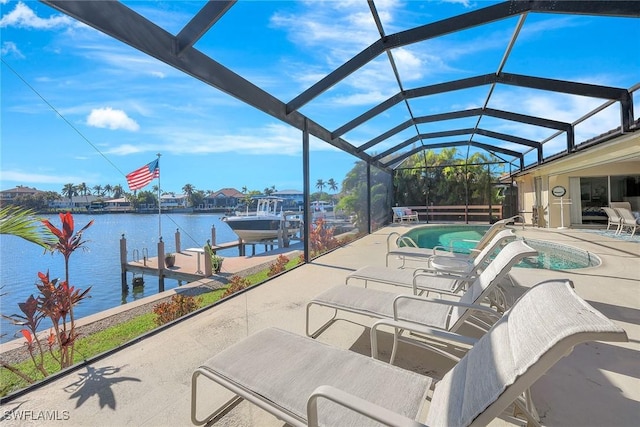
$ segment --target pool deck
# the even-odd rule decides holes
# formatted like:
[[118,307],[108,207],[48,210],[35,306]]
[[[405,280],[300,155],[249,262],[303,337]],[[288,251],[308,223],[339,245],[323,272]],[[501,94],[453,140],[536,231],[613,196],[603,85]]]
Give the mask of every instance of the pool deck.
[[[407,231],[408,225],[391,225],[239,295],[120,350],[69,373],[8,402],[2,406],[3,425],[120,426],[190,426],[190,388],[192,371],[207,359],[250,334],[266,327],[276,326],[304,335],[306,302],[325,289],[343,282],[348,273],[364,265],[384,265],[386,238],[391,231]],[[635,242],[578,230],[554,230],[513,227],[518,236],[556,242],[580,248],[598,256],[603,262],[597,267],[563,271],[515,268],[511,272],[516,285],[509,289],[515,296],[545,279],[567,278],[572,280],[579,295],[627,331],[629,343],[591,343],[578,346],[537,382],[531,391],[544,425],[589,426],[633,426],[640,417],[640,235]],[[371,319],[353,316],[354,322],[338,322],[322,334],[317,340],[370,355],[367,325],[371,325]],[[452,366],[442,357],[402,347],[397,364],[438,378]],[[242,402],[217,423],[221,426],[282,426],[283,423],[255,406]],[[58,420],[34,420],[43,410],[56,415]],[[510,425],[506,420],[496,419],[491,425]],[[32,419],[17,421],[18,414]],[[219,395],[203,393],[212,399]]]

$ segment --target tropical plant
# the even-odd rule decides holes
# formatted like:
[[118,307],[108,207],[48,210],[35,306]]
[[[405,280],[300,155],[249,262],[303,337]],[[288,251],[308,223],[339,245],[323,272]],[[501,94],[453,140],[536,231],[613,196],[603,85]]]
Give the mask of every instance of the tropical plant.
[[332,178],[330,178],[326,183],[331,191],[337,191],[339,187],[338,186],[337,182]]
[[276,258],[275,262],[270,265],[269,270],[267,274],[268,278],[276,275],[286,270],[286,266],[289,261],[289,258],[282,254],[281,254]]
[[196,190],[191,194],[191,198],[190,201],[191,206],[196,206],[196,207],[201,205],[204,204],[204,200],[206,196],[205,192],[201,190]]
[[210,240],[207,240],[207,244],[205,246],[205,250],[210,257],[211,261],[212,268],[215,272],[219,272],[221,268],[224,258],[216,254],[216,252],[213,248],[210,243]]
[[78,195],[78,189],[74,184],[70,183],[66,184],[65,184],[62,190],[62,195],[67,197],[69,199],[70,205],[68,206],[72,207],[73,197]]
[[196,310],[200,306],[201,298],[196,298],[192,296],[186,296],[179,294],[177,294],[172,296],[169,302],[160,303],[154,306],[153,311],[156,316],[154,320],[157,325],[162,325],[168,323]]
[[35,217],[33,211],[13,206],[8,206],[0,209],[0,234],[14,235],[41,246],[48,251],[55,242],[55,236],[50,232],[48,228],[44,227],[40,219]]
[[187,206],[193,205],[192,204],[192,195],[195,190],[194,186],[190,184],[185,184],[182,189],[183,193],[186,195],[187,199]]
[[321,179],[318,179],[315,186],[322,194],[324,188],[327,184]]
[[118,198],[119,198],[124,194],[124,190],[122,186],[118,184],[112,187],[112,189],[113,197]]
[[252,285],[252,282],[247,278],[236,275],[231,277],[229,285],[223,294],[222,299],[226,297],[242,290]]
[[[62,225],[60,229],[56,227],[48,220],[42,220],[43,224],[57,237],[58,241],[51,246],[52,250],[61,253],[64,259],[65,275],[65,281],[61,284],[66,294],[67,301],[62,301],[69,306],[64,309],[64,314],[68,311],[70,328],[67,333],[65,315],[62,315],[63,325],[62,334],[67,336],[59,336],[59,342],[65,344],[65,351],[68,347],[69,353],[61,361],[64,367],[70,366],[73,360],[74,342],[76,337],[73,307],[79,300],[73,300],[73,287],[69,286],[70,282],[69,277],[69,264],[70,256],[78,249],[83,247],[86,242],[83,238],[83,232],[95,222],[92,220],[79,230],[74,233],[74,220],[72,214],[68,212],[65,214],[59,214]],[[88,288],[83,295],[87,293],[90,288]]]
[[339,246],[339,241],[334,236],[334,228],[328,225],[324,219],[325,218],[318,218],[315,222],[310,232],[310,247],[312,254],[314,257],[335,248]]
[[[84,231],[93,224],[93,219],[74,234],[74,222],[73,217],[70,213],[60,214],[62,225],[59,229],[46,219],[41,221],[55,239],[46,242],[50,251],[59,252],[63,255],[65,268],[65,280],[50,279],[49,273],[38,272],[39,283],[35,284],[39,292],[38,298],[30,295],[25,302],[17,304],[22,313],[3,317],[13,322],[24,327],[21,331],[26,341],[27,348],[36,369],[44,376],[49,375],[44,366],[44,353],[48,352],[59,365],[63,369],[72,365],[74,357],[74,348],[78,335],[75,324],[74,307],[87,296],[91,288],[82,291],[69,284],[69,260],[72,253],[86,244],[82,236]],[[52,323],[52,327],[44,345],[38,335],[38,331],[41,321],[47,317]],[[1,363],[3,367],[29,381],[34,382],[26,374],[20,373],[5,363]]]

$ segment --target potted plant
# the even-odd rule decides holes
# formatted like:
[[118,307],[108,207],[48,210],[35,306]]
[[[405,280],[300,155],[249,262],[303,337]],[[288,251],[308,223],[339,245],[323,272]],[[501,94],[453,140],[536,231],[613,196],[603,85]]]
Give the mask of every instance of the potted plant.
[[221,269],[222,263],[224,259],[223,257],[216,255],[218,254],[213,253],[211,256],[212,268],[213,269],[215,273],[219,273]]
[[171,253],[167,253],[164,258],[165,266],[168,268],[173,267],[175,264],[175,254]]

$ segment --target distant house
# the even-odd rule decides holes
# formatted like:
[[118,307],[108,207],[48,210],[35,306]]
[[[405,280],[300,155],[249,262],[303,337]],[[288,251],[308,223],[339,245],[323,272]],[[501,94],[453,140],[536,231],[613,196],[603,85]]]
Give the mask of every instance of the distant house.
[[274,196],[293,201],[300,204],[303,204],[304,198],[304,194],[302,191],[296,190],[280,190],[282,191],[277,191],[272,194]]
[[304,192],[297,190],[281,190],[273,193],[272,195],[281,198],[285,200],[284,207],[287,210],[303,210],[304,202]]
[[89,209],[92,203],[102,199],[103,198],[93,195],[84,195],[80,196],[74,196],[70,199],[66,197],[62,197],[50,203],[51,208],[59,210],[66,209],[72,210],[75,209]]
[[132,208],[130,200],[126,196],[121,198],[117,198],[103,201],[105,206],[104,210],[108,212],[131,212]]
[[12,189],[0,191],[0,201],[3,205],[6,203],[12,203],[14,199],[20,196],[33,196],[45,193],[45,191],[39,190],[32,188],[20,185]]
[[160,202],[162,210],[180,210],[188,208],[188,198],[186,194],[175,195],[174,193],[169,193],[160,195]]
[[241,202],[245,195],[241,192],[234,188],[223,188],[217,191],[209,193],[203,200],[203,205],[198,208],[201,209],[210,209],[221,210],[232,209]]

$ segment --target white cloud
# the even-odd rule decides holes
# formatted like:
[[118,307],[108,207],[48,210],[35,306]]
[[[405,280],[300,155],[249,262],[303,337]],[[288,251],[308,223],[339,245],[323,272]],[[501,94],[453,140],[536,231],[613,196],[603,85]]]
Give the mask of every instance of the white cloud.
[[139,126],[136,121],[128,117],[124,111],[120,110],[115,110],[109,107],[105,107],[107,108],[93,109],[87,118],[87,125],[100,128],[108,128],[113,130],[122,129],[133,131],[139,130]]
[[[160,152],[184,155],[194,154],[198,155],[231,152],[243,155],[258,155],[273,154],[295,156],[300,155],[302,151],[302,136],[300,131],[287,125],[276,123],[270,123],[258,129],[252,128],[251,134],[228,133],[212,134],[210,129],[183,128],[179,127],[164,128],[160,127],[154,128],[154,133],[146,139],[157,143],[125,144],[102,150],[105,154],[118,155],[126,155],[146,152],[153,153]],[[310,150],[317,151],[338,150],[332,146],[311,137],[310,142]]]
[[10,56],[8,55],[14,56],[20,58],[24,58],[24,56],[17,47],[15,43],[10,41],[6,41],[2,43],[2,48],[1,46],[0,52],[2,56]]
[[67,175],[62,175],[55,173],[50,175],[34,173],[30,171],[25,172],[17,170],[3,170],[0,174],[0,181],[5,182],[14,182],[18,185],[31,184],[65,184],[71,182],[86,182],[88,178],[86,175],[79,176]]
[[67,16],[63,15],[54,15],[47,18],[41,18],[36,15],[32,9],[22,2],[18,2],[14,9],[0,18],[0,28],[14,26],[12,27],[39,29],[54,29],[69,26],[73,24],[73,20]]

